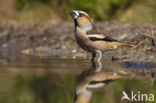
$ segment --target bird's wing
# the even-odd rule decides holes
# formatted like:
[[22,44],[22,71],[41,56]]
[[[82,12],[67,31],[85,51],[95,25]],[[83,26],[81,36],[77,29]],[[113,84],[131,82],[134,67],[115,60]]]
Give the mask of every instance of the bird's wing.
[[90,31],[92,32],[88,32],[86,33],[89,39],[93,41],[102,41],[115,42],[120,42],[102,33],[98,33],[94,31]]

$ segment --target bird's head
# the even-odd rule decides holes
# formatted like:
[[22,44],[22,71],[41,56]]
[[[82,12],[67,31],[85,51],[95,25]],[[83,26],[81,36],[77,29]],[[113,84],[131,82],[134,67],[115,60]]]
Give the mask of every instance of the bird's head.
[[75,23],[75,27],[79,27],[84,30],[87,31],[89,31],[93,29],[93,24],[91,19],[87,13],[83,11],[74,10],[70,12],[71,15],[74,20]]

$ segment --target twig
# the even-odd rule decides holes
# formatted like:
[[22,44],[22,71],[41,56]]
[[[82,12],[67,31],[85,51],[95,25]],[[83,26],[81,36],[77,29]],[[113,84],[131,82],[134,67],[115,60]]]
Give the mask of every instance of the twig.
[[139,46],[148,41],[150,40],[147,38],[145,39],[144,40],[140,42],[136,45],[130,50],[126,52],[125,53],[120,55],[121,56],[122,56],[126,55],[130,53],[134,53],[137,49]]
[[154,40],[155,36],[152,28],[152,37]]
[[155,34],[154,36],[153,28],[152,30],[152,41],[151,42],[154,47],[156,47]]
[[151,87],[152,86],[153,86],[156,75],[156,73],[155,71],[152,77]]

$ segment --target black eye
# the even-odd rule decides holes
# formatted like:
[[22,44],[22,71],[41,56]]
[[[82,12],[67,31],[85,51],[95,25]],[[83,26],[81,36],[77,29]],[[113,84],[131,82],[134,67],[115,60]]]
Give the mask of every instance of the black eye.
[[79,13],[79,17],[83,17],[85,15],[83,13]]

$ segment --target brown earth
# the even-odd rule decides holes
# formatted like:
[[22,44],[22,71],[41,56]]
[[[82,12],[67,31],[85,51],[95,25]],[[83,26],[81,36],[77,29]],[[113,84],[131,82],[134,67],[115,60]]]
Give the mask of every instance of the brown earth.
[[[74,36],[74,26],[73,22],[62,22],[52,21],[41,23],[19,23],[11,21],[12,22],[4,22],[0,23],[0,53],[1,57],[25,57],[46,58],[56,59],[61,58],[74,58],[72,59],[80,58],[84,58],[89,57],[90,59],[89,52],[86,56],[86,52],[85,52],[76,44]],[[130,47],[120,48],[116,50],[108,51],[104,53],[104,57],[110,58],[113,56],[119,58],[124,58],[124,60],[141,61],[149,61],[151,62],[156,61],[156,45],[151,41],[155,41],[154,35],[156,32],[156,24],[142,23],[127,23],[113,22],[109,22],[105,21],[107,22],[99,22],[95,23],[96,27],[97,27],[98,31],[106,34],[122,42],[136,45],[136,47]]]

